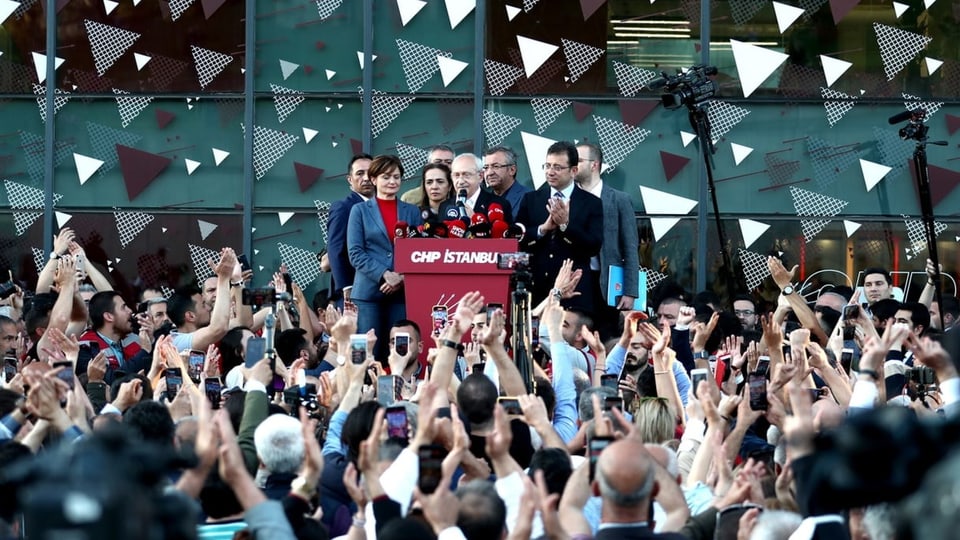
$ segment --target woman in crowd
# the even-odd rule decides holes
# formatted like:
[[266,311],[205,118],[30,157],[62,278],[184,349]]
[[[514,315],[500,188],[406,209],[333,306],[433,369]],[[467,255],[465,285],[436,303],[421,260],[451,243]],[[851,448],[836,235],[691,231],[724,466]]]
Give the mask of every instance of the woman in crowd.
[[421,211],[429,209],[432,215],[436,216],[442,203],[453,198],[451,171],[449,167],[442,163],[430,163],[423,168],[422,175],[422,179],[420,187],[421,197],[417,205]]

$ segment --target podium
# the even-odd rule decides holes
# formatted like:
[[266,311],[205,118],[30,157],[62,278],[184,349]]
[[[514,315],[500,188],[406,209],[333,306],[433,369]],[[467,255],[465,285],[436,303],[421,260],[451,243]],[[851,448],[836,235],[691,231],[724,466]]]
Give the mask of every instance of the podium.
[[456,310],[455,304],[468,292],[479,291],[484,297],[486,303],[499,303],[503,305],[505,312],[509,313],[509,281],[512,271],[497,269],[498,254],[518,252],[518,239],[437,239],[412,238],[397,240],[395,244],[394,261],[395,271],[404,275],[404,288],[407,318],[418,324],[422,333],[423,352],[420,356],[421,362],[425,359],[427,350],[435,344],[431,337],[433,326],[432,312],[434,306],[440,304],[448,306],[448,313],[451,318]]

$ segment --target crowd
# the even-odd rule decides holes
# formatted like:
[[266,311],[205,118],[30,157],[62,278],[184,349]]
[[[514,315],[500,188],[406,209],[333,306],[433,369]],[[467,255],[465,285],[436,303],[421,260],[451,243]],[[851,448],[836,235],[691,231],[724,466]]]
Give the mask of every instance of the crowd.
[[[915,302],[898,296],[889,270],[864,268],[862,283],[823,287],[813,299],[800,293],[795,273],[774,256],[767,260],[776,298],[746,294],[723,300],[709,290],[693,295],[668,280],[649,292],[649,310],[634,309],[639,279],[625,271],[618,295],[609,285],[609,266],[638,269],[637,223],[630,198],[601,181],[602,153],[594,145],[557,143],[546,152],[544,186],[534,191],[516,181],[516,155],[500,146],[480,157],[435,147],[417,188],[400,195],[403,164],[394,156],[355,156],[348,165],[349,197],[332,205],[327,258],[332,275],[331,294],[309,300],[282,267],[265,290],[253,287],[245,259],[226,247],[210,265],[211,277],[168,293],[146,288],[132,310],[65,227],[58,235],[34,291],[13,290],[0,307],[0,344],[5,352],[0,407],[0,538],[403,539],[653,538],[746,540],[830,538],[864,540],[953,537],[960,501],[954,486],[960,383],[955,365],[958,299],[936,294],[939,272],[928,262],[928,284]],[[532,332],[518,339],[533,360],[528,374],[515,358],[509,312],[473,291],[461,297],[444,326],[424,330],[406,316],[403,276],[392,265],[395,238],[448,215],[489,215],[491,210],[518,227],[520,248],[530,254]]]

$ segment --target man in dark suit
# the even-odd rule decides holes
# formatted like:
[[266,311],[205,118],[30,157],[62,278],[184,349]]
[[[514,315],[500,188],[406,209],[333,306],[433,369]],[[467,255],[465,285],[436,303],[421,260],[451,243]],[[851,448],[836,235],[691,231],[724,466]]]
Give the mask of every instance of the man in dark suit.
[[596,465],[595,477],[591,486],[594,496],[602,497],[601,520],[595,540],[645,540],[649,539],[682,540],[687,537],[676,533],[655,533],[650,512],[652,498],[656,497],[660,487],[655,478],[657,465],[640,441],[627,438],[611,444],[603,450]]
[[[466,190],[466,200],[465,207],[468,219],[472,218],[473,214],[478,212],[487,215],[491,204],[496,203],[503,209],[505,221],[512,222],[513,214],[511,205],[506,199],[480,189],[483,178],[482,169],[482,162],[475,154],[459,154],[454,160],[451,167],[452,177],[456,197],[460,190]],[[450,217],[455,214],[457,204],[455,200],[443,203],[440,209],[440,215],[442,219],[454,219]]]
[[536,191],[525,194],[517,213],[517,223],[522,223],[526,230],[519,246],[531,254],[531,270],[533,274],[533,299],[535,304],[546,298],[564,261],[571,258],[574,270],[582,270],[583,274],[576,290],[581,294],[563,302],[566,307],[578,308],[590,314],[595,312],[595,274],[590,268],[590,259],[599,254],[603,242],[604,222],[603,208],[600,199],[577,187],[574,182],[579,158],[576,147],[570,142],[558,142],[549,147],[544,166],[546,183]]
[[342,306],[344,299],[349,299],[354,279],[355,271],[349,259],[346,241],[348,222],[351,209],[356,204],[366,200],[374,194],[374,185],[367,173],[372,157],[366,154],[358,154],[351,158],[348,168],[347,179],[351,192],[346,198],[335,202],[331,207],[328,225],[328,235],[327,248],[333,279],[331,288],[333,293],[331,298],[337,301],[338,305]]

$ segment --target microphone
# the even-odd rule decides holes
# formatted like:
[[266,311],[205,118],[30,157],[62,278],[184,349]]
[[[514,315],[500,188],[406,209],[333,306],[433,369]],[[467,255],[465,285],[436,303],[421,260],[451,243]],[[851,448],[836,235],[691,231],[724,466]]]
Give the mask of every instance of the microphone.
[[445,223],[447,227],[448,231],[448,237],[455,238],[465,238],[467,231],[467,227],[465,223],[461,220],[450,220]]
[[525,228],[523,224],[519,223],[510,224],[507,229],[503,236],[505,238],[514,238],[519,239],[523,236],[525,232]]
[[893,116],[888,119],[889,124],[897,124],[907,120],[911,120],[915,117],[919,119],[925,115],[925,111],[921,108],[918,108],[911,111],[904,111]]
[[395,238],[407,238],[409,234],[409,224],[405,221],[398,221],[395,225]]
[[488,207],[487,217],[490,222],[493,222],[505,219],[505,214],[502,205],[493,201]]
[[492,233],[491,224],[485,221],[484,222],[476,223],[471,225],[468,230],[469,235],[473,238],[490,238]]
[[475,212],[470,221],[471,222],[471,226],[488,223],[487,215],[486,216],[480,212]]
[[510,226],[506,222],[502,220],[491,221],[491,238],[503,238],[505,234]]
[[468,197],[467,196],[467,191],[466,189],[462,189],[458,191],[458,192],[456,200],[457,205],[465,205],[465,203]]
[[445,220],[452,220],[459,219],[461,216],[460,212],[462,207],[459,203],[456,205],[449,205],[444,212],[444,216]]
[[431,210],[429,208],[424,210],[421,213],[421,217],[424,222],[425,222],[431,219],[433,215]]
[[444,223],[437,221],[427,221],[423,226],[423,232],[425,237],[446,238],[448,233],[447,227]]

